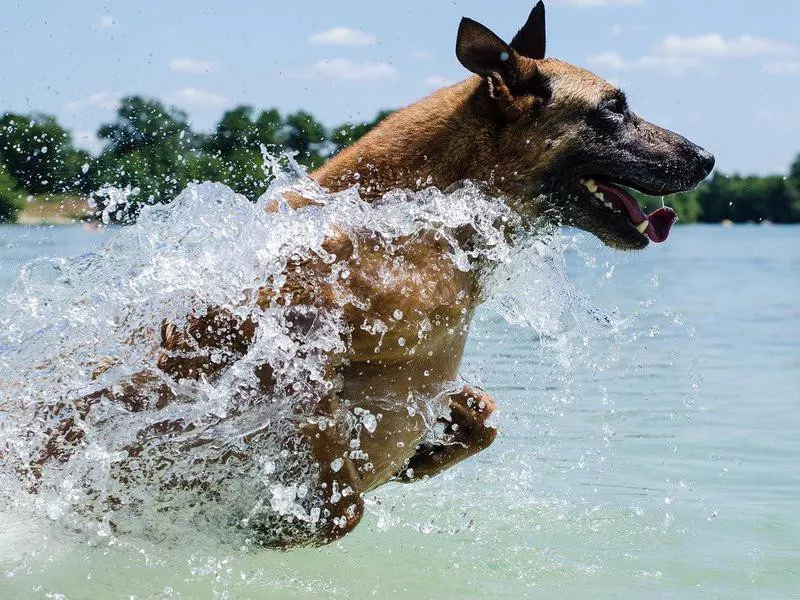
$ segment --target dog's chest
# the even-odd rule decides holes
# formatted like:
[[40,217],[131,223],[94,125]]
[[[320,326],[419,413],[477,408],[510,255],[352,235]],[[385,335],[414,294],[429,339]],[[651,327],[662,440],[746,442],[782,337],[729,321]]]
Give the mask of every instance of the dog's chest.
[[449,256],[441,243],[432,239],[422,238],[394,248],[391,252],[370,247],[363,249],[349,260],[347,277],[339,279],[332,290],[336,302],[344,307],[345,316],[351,331],[351,360],[400,360],[435,359],[435,355],[444,348],[451,348],[454,342],[464,337],[477,300],[477,288],[473,273],[459,270]]

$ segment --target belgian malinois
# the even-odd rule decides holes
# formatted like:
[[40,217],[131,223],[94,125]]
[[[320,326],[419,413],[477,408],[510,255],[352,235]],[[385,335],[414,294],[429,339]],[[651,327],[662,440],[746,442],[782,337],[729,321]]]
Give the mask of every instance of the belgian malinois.
[[[629,109],[624,93],[586,70],[545,56],[545,13],[540,1],[510,45],[473,19],[462,19],[457,37],[456,57],[474,76],[393,114],[367,135],[311,175],[322,187],[334,192],[358,185],[362,199],[377,199],[390,190],[432,185],[443,190],[465,180],[481,181],[525,220],[537,219],[584,229],[616,249],[638,249],[666,239],[677,216],[667,207],[646,215],[625,187],[659,196],[690,189],[704,179],[714,166],[714,156],[680,136],[641,119]],[[301,426],[295,450],[309,452],[317,485],[305,500],[314,518],[275,542],[265,530],[263,543],[284,546],[327,544],[351,531],[363,516],[364,494],[392,480],[406,482],[434,475],[491,445],[497,432],[485,422],[496,406],[491,396],[479,389],[466,388],[442,394],[442,388],[456,380],[472,316],[482,297],[479,269],[459,271],[435,236],[422,236],[387,251],[343,234],[327,240],[325,247],[351,274],[333,290],[328,262],[306,260],[292,265],[280,290],[263,290],[260,307],[282,306],[293,312],[295,335],[306,332],[317,314],[342,310],[349,328],[346,349],[322,357],[334,384],[320,393],[313,418]],[[158,369],[173,380],[214,378],[246,351],[256,332],[252,322],[238,320],[222,311],[192,317],[184,329],[165,323]],[[409,410],[408,397],[435,397],[442,411],[447,444],[423,443],[428,426],[420,413]],[[143,378],[115,398],[136,411],[146,393],[155,393],[161,406],[174,400],[170,391]],[[345,422],[353,413],[380,415],[376,426],[359,428],[355,441]],[[266,395],[275,384],[269,367],[257,373]],[[363,323],[379,321],[389,326],[379,332],[362,327]],[[303,198],[290,199],[295,209],[304,210]]]

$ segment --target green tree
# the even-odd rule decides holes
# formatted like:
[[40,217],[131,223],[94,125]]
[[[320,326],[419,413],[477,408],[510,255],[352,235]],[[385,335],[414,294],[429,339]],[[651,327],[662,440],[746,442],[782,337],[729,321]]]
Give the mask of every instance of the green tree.
[[223,114],[215,130],[203,143],[203,149],[217,156],[224,157],[229,156],[237,150],[248,145],[255,143],[256,133],[256,125],[253,118],[253,108],[248,106],[240,106]]
[[326,143],[328,135],[324,126],[309,113],[301,110],[286,117],[285,122],[285,145],[292,150],[298,152],[297,162],[311,169],[321,166],[325,159],[330,154],[330,149]]
[[686,223],[694,223],[698,221],[702,213],[702,207],[700,203],[697,190],[692,191],[681,193],[671,197],[667,204],[673,207],[678,215],[679,222]]
[[256,141],[267,146],[277,146],[283,144],[285,140],[283,131],[284,123],[279,111],[274,108],[262,111],[256,120]]
[[345,123],[333,129],[331,135],[331,141],[334,145],[333,154],[337,153],[356,142],[360,139],[395,111],[383,110],[370,122],[359,123],[355,124],[351,123]]
[[168,109],[158,101],[137,96],[123,98],[117,112],[117,121],[101,126],[97,136],[108,141],[108,150],[120,155],[143,149],[150,149],[164,145],[176,148],[182,148],[192,140],[193,136],[188,124],[188,117],[185,112],[175,108]]
[[674,209],[678,216],[679,222],[684,224],[697,222],[702,212],[702,207],[699,201],[697,189],[691,191],[672,195],[663,199],[636,193],[634,195],[645,210],[645,212],[650,212],[662,206],[662,203]]
[[223,114],[214,132],[206,138],[202,146],[204,154],[200,159],[200,179],[219,181],[252,199],[259,197],[268,187],[270,179],[264,172],[261,145],[271,147],[280,145],[284,139],[284,126],[280,113],[274,109],[262,111],[257,117],[252,107],[240,106]]
[[282,130],[283,124],[280,113],[274,109],[264,111],[256,117],[253,108],[248,106],[239,106],[223,114],[215,130],[202,144],[204,150],[224,158],[244,148],[257,148],[262,144],[268,146],[281,144],[283,140]]
[[5,164],[8,171],[20,184],[24,189],[33,194],[70,192],[86,189],[86,182],[83,166],[92,161],[87,153],[74,149],[70,133],[58,124],[54,117],[47,115],[24,115],[5,113],[0,119],[0,158]]
[[198,153],[194,148],[200,139],[190,129],[186,113],[174,108],[167,108],[158,101],[134,96],[122,99],[115,122],[102,125],[98,132],[99,138],[107,140],[107,144],[90,173],[92,186],[96,189],[107,184],[120,187],[129,186],[140,191],[132,199],[131,211],[127,216],[133,218],[136,213],[136,204],[168,201],[176,195],[191,181],[197,177],[200,163]]
[[701,221],[709,223],[717,223],[724,220],[729,220],[739,223],[769,221],[780,223],[797,222],[800,217],[799,193],[789,178],[780,176],[756,177],[752,176],[744,177],[738,175],[728,176],[716,173],[707,184],[700,187],[697,192],[697,199],[702,208]]
[[256,199],[265,192],[272,180],[265,172],[263,165],[263,157],[259,148],[255,147],[234,150],[223,157],[218,155],[210,154],[204,154],[199,157],[199,175],[195,180],[221,182],[252,200]]
[[22,194],[17,182],[6,169],[4,164],[0,161],[0,223],[11,222],[16,221],[17,213],[21,206],[22,200]]
[[800,155],[798,155],[791,167],[788,179],[788,183],[791,189],[791,193],[794,199],[792,206],[793,222],[800,222]]
[[794,186],[800,188],[800,155],[798,155],[790,169],[789,178]]

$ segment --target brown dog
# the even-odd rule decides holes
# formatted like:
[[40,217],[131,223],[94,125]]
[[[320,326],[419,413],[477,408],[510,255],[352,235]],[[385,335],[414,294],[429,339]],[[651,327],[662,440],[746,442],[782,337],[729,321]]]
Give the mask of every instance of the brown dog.
[[[647,216],[621,185],[659,196],[685,190],[703,180],[714,166],[713,156],[680,136],[642,120],[629,110],[623,92],[583,69],[546,57],[544,7],[540,1],[510,45],[473,20],[462,20],[455,49],[459,60],[474,76],[392,115],[373,131],[311,175],[323,187],[335,192],[358,184],[362,199],[377,199],[390,190],[432,185],[443,190],[466,179],[485,182],[492,193],[502,197],[525,220],[541,218],[587,230],[612,247],[636,250],[667,238],[675,213],[665,207]],[[410,481],[435,474],[490,446],[497,432],[484,423],[495,407],[490,395],[468,388],[442,395],[443,385],[456,380],[472,316],[482,299],[479,264],[465,273],[448,258],[445,244],[430,235],[406,241],[390,250],[342,234],[329,239],[324,246],[350,274],[345,280],[330,278],[332,265],[320,260],[303,260],[290,265],[280,289],[263,290],[259,303],[262,308],[280,306],[289,310],[292,329],[300,337],[327,311],[342,310],[349,334],[344,350],[322,356],[332,386],[320,389],[314,415],[298,427],[301,435],[295,451],[310,452],[317,484],[308,502],[318,519],[305,530],[273,542],[266,530],[263,543],[280,545],[325,544],[353,530],[363,513],[363,494],[391,480]],[[214,378],[246,351],[256,332],[254,324],[215,310],[190,319],[185,329],[164,325],[158,369],[173,380]],[[436,398],[449,417],[442,422],[450,442],[439,445],[422,443],[430,424],[408,402],[419,397]],[[173,400],[170,390],[146,377],[114,396],[136,411],[148,393],[162,407]],[[257,373],[263,395],[275,389],[274,374],[266,366]],[[372,426],[347,429],[354,415],[374,415]],[[299,211],[307,202],[298,196],[289,201]],[[376,322],[388,325],[379,332],[361,324]],[[472,232],[464,229],[460,241],[468,243]]]
[[[614,248],[637,249],[665,240],[676,217],[672,209],[661,209],[647,216],[621,185],[658,196],[692,188],[712,171],[714,156],[679,136],[643,120],[629,111],[624,94],[600,78],[580,68],[545,57],[545,15],[540,1],[510,45],[474,20],[462,19],[456,46],[457,57],[475,76],[392,115],[356,144],[335,157],[312,176],[329,190],[341,190],[359,183],[361,196],[374,199],[395,188],[417,189],[422,181],[444,190],[463,179],[486,182],[526,219],[540,216],[589,231]],[[472,273],[462,273],[445,259],[435,240],[424,239],[405,249],[402,267],[391,267],[393,256],[366,254],[353,261],[351,286],[357,296],[371,299],[369,316],[394,325],[383,337],[380,355],[375,356],[376,336],[355,329],[350,353],[338,369],[344,385],[338,396],[353,405],[384,414],[376,434],[360,436],[370,462],[369,468],[351,460],[346,482],[356,493],[344,504],[353,508],[351,516],[320,536],[323,542],[348,532],[357,522],[362,510],[359,495],[396,477],[403,482],[438,473],[490,445],[496,432],[483,426],[495,403],[484,392],[469,389],[442,399],[453,411],[448,427],[455,429],[455,445],[417,447],[425,426],[420,417],[410,417],[401,403],[392,414],[382,407],[380,397],[424,393],[456,377],[472,314],[481,301],[480,285]],[[378,270],[390,268],[402,285],[387,287],[375,282]],[[334,446],[317,444],[314,457],[323,465],[338,452]],[[425,339],[417,339],[423,319],[436,323]],[[352,311],[351,324],[363,321],[362,311]],[[328,504],[331,514],[345,515],[341,508]],[[391,318],[397,308],[405,315],[401,322]],[[345,248],[338,249],[337,256],[350,261]],[[399,338],[414,341],[400,347]]]

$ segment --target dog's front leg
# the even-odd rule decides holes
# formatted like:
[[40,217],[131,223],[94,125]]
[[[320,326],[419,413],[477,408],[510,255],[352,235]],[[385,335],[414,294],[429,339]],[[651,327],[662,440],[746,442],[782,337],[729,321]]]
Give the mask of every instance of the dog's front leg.
[[450,395],[451,418],[442,418],[441,422],[445,425],[445,432],[451,439],[449,443],[433,444],[423,444],[418,447],[416,452],[409,460],[408,465],[397,474],[395,480],[404,483],[409,483],[427,477],[432,477],[490,446],[497,435],[497,429],[488,425],[486,421],[496,408],[496,403],[492,397],[481,390],[465,387],[460,394]]
[[363,485],[357,466],[350,457],[350,444],[335,416],[337,401],[335,397],[329,397],[321,403],[318,410],[322,416],[302,428],[302,435],[309,441],[312,459],[318,466],[318,484],[316,492],[320,509],[320,526],[310,544],[320,546],[336,541],[354,529],[360,521],[364,512]]

